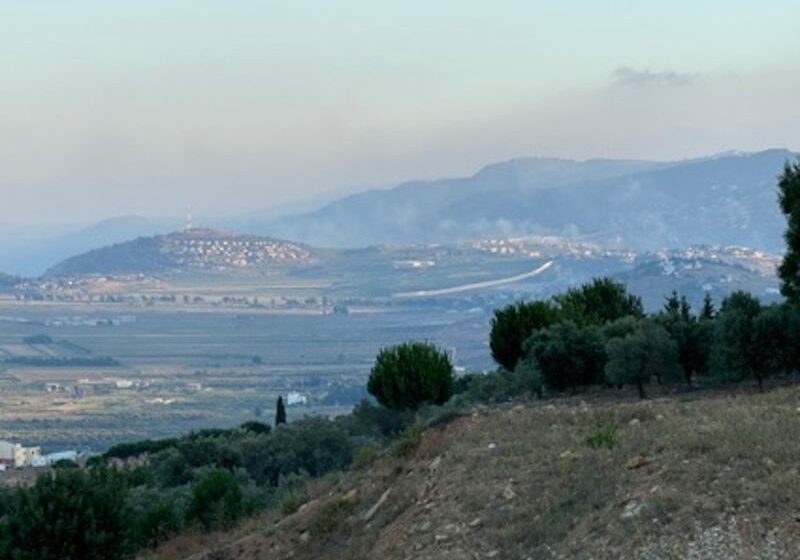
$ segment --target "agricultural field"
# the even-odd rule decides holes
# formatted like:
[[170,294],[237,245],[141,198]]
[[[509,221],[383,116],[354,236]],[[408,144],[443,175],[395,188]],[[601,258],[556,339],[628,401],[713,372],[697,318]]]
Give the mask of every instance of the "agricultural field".
[[481,370],[490,366],[487,339],[489,315],[483,311],[418,307],[353,308],[346,314],[323,313],[316,309],[282,311],[254,308],[182,308],[178,305],[130,308],[118,305],[86,304],[24,303],[0,299],[0,351],[5,362],[0,366],[0,437],[53,450],[64,448],[99,451],[116,442],[184,433],[192,429],[232,426],[252,418],[271,421],[277,396],[296,393],[307,402],[288,407],[290,416],[347,413],[364,394],[364,386],[375,355],[380,348],[411,339],[430,340],[450,350],[458,367]]

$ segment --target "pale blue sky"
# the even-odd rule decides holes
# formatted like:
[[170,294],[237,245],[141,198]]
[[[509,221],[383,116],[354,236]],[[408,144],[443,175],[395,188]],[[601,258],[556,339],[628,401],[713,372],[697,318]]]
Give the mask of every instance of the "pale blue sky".
[[162,215],[179,213],[189,201],[202,213],[236,213],[333,190],[392,184],[405,179],[467,174],[492,161],[530,155],[674,158],[730,149],[800,148],[800,35],[796,30],[797,6],[791,0],[563,1],[509,1],[171,0],[3,0],[0,4],[0,188],[4,194],[0,221],[86,220],[127,213]]

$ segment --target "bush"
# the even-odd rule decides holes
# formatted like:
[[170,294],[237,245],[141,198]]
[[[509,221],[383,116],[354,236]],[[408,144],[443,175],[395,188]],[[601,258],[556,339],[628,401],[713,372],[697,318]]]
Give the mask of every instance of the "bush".
[[378,451],[376,448],[369,446],[362,446],[355,452],[353,463],[356,469],[360,469],[366,467],[376,460],[378,456]]
[[395,410],[414,410],[425,404],[442,404],[448,400],[452,392],[453,378],[453,368],[448,355],[431,344],[414,342],[384,349],[378,355],[368,381],[368,390],[382,405]]
[[584,444],[588,447],[595,449],[603,448],[612,449],[616,444],[618,440],[618,427],[614,421],[607,419],[600,419],[595,421],[590,432],[584,439]]
[[118,473],[107,469],[95,469],[88,471],[69,469],[41,476],[31,488],[20,489],[10,511],[3,519],[0,528],[3,544],[2,557],[15,560],[101,560],[127,558],[132,550],[128,534],[129,511],[124,483]]
[[405,430],[397,440],[392,449],[393,454],[398,457],[408,457],[417,449],[422,439],[422,427],[418,425],[413,425]]
[[174,502],[168,499],[156,499],[153,503],[146,506],[144,510],[137,517],[133,528],[135,540],[139,547],[153,548],[177,532],[181,529],[181,519]]
[[228,528],[240,518],[244,512],[242,492],[232,474],[224,469],[215,468],[206,472],[191,488],[191,497],[188,514],[189,520],[197,521],[206,531]]
[[282,497],[278,504],[278,508],[281,513],[285,515],[289,515],[295,513],[299,509],[302,504],[301,500],[297,494],[293,492],[289,492]]
[[271,430],[271,426],[263,422],[253,421],[248,421],[241,425],[240,429],[244,431],[259,434],[268,434]]

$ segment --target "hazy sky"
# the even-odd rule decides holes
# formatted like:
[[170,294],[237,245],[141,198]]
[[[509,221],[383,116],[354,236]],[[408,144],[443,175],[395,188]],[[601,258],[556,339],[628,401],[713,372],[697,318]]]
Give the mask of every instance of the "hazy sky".
[[188,202],[201,214],[236,214],[324,192],[391,184],[407,179],[469,174],[488,162],[524,156],[676,158],[732,149],[800,148],[800,47],[796,0],[526,0],[522,1],[418,0],[0,0],[0,222],[84,221],[122,214],[180,215]]

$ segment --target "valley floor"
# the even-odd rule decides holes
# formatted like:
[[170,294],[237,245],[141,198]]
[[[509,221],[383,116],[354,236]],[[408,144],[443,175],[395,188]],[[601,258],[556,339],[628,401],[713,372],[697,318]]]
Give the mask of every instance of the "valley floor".
[[300,560],[523,559],[793,559],[800,555],[800,387],[788,386],[763,394],[746,392],[611,403],[570,399],[481,408],[425,433],[413,454],[405,460],[388,454],[369,465],[312,485],[309,500],[295,513],[283,515],[276,512],[251,521],[229,534],[180,536],[164,545],[147,559],[244,560],[291,558]]

